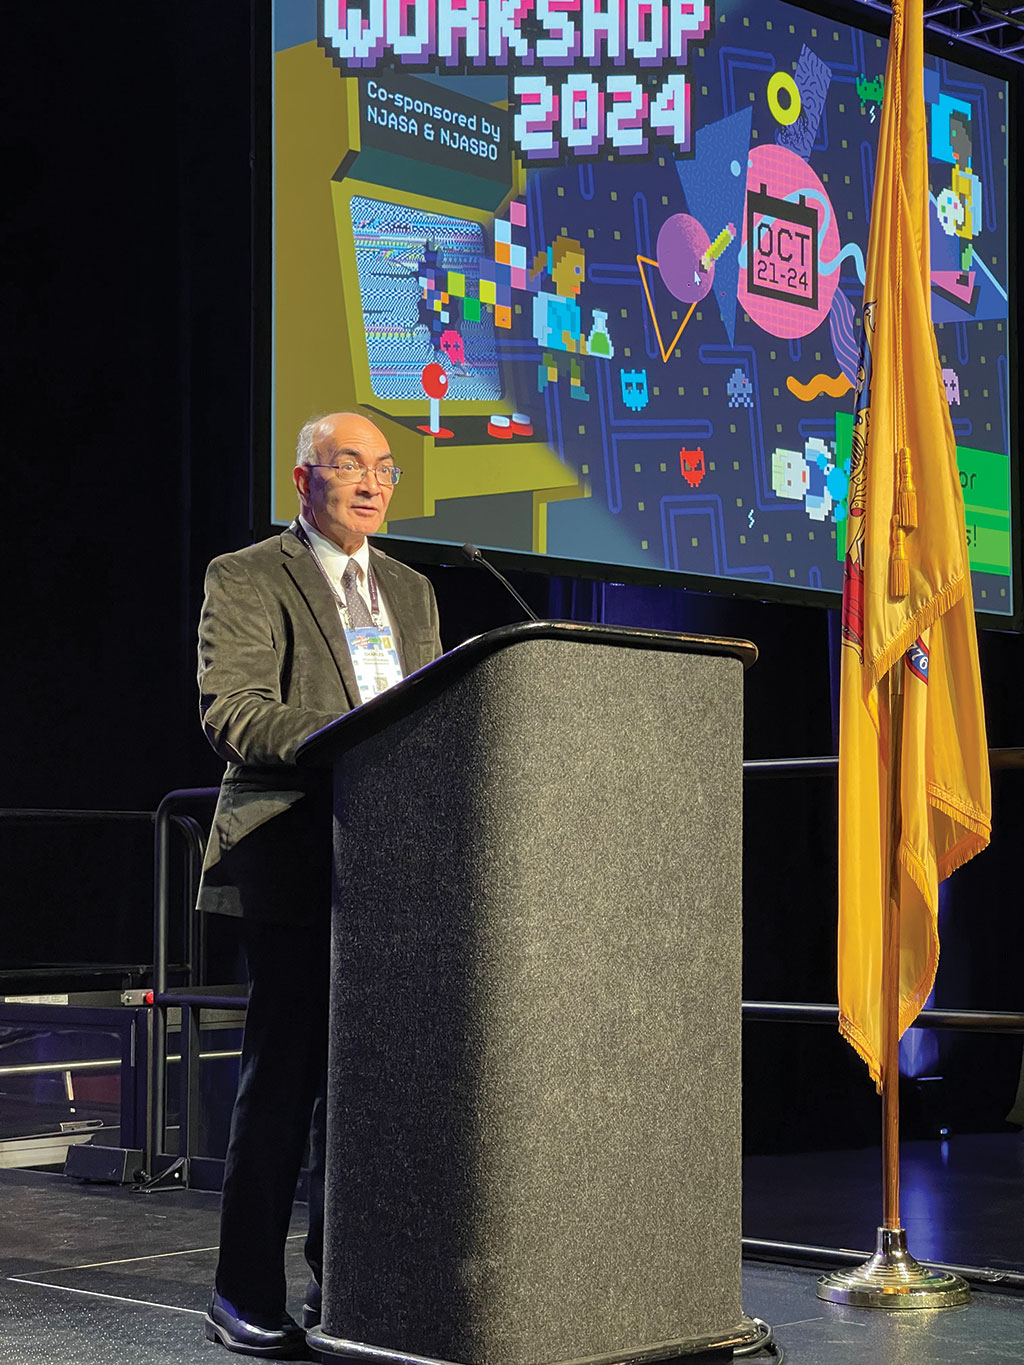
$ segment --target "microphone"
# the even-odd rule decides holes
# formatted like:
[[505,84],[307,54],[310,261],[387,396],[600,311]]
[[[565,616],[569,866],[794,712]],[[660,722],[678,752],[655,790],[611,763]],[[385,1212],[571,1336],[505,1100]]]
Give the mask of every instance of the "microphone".
[[486,559],[475,545],[467,543],[462,546],[462,553],[471,564],[479,565],[487,569],[511,595],[524,611],[529,619],[536,621],[540,619],[537,615],[505,577]]

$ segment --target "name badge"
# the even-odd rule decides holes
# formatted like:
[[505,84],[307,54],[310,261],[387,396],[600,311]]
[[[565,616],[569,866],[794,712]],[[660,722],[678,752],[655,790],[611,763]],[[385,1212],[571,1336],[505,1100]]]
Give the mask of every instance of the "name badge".
[[403,675],[392,630],[387,627],[358,627],[345,629],[345,633],[362,702],[367,702],[401,680]]

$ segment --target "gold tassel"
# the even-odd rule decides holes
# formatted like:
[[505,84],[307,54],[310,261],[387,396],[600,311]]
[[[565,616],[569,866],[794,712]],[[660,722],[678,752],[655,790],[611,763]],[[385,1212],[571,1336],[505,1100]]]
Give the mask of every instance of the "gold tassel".
[[890,560],[890,580],[889,589],[891,598],[903,598],[909,594],[909,566],[907,557],[905,532],[898,519],[895,515],[892,519],[892,540]]
[[898,469],[897,486],[897,516],[901,526],[907,530],[915,530],[918,524],[918,519],[916,489],[913,480],[909,448],[904,446],[899,449],[897,464]]

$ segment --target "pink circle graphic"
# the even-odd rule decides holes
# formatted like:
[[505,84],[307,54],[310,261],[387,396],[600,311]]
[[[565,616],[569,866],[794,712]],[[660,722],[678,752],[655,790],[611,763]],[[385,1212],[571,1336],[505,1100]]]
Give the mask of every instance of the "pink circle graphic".
[[703,226],[692,216],[680,213],[671,216],[663,224],[657,237],[656,254],[660,276],[667,289],[676,299],[688,304],[696,303],[705,297],[712,287],[714,276],[714,262],[705,270],[700,261],[711,242]]
[[802,337],[813,331],[829,313],[841,270],[837,267],[825,273],[842,249],[835,214],[822,181],[802,158],[779,144],[754,147],[749,155],[744,222],[740,253],[741,266],[737,293],[740,304],[755,323],[767,333],[783,339]]

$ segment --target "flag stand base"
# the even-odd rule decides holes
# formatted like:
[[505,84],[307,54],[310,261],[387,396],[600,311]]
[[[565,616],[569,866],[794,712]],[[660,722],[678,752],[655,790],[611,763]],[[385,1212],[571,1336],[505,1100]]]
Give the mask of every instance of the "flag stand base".
[[959,1276],[922,1265],[908,1253],[904,1228],[878,1228],[876,1253],[861,1265],[849,1271],[837,1271],[818,1279],[817,1297],[849,1306],[896,1310],[942,1308],[963,1305],[969,1301],[970,1291],[968,1284]]

